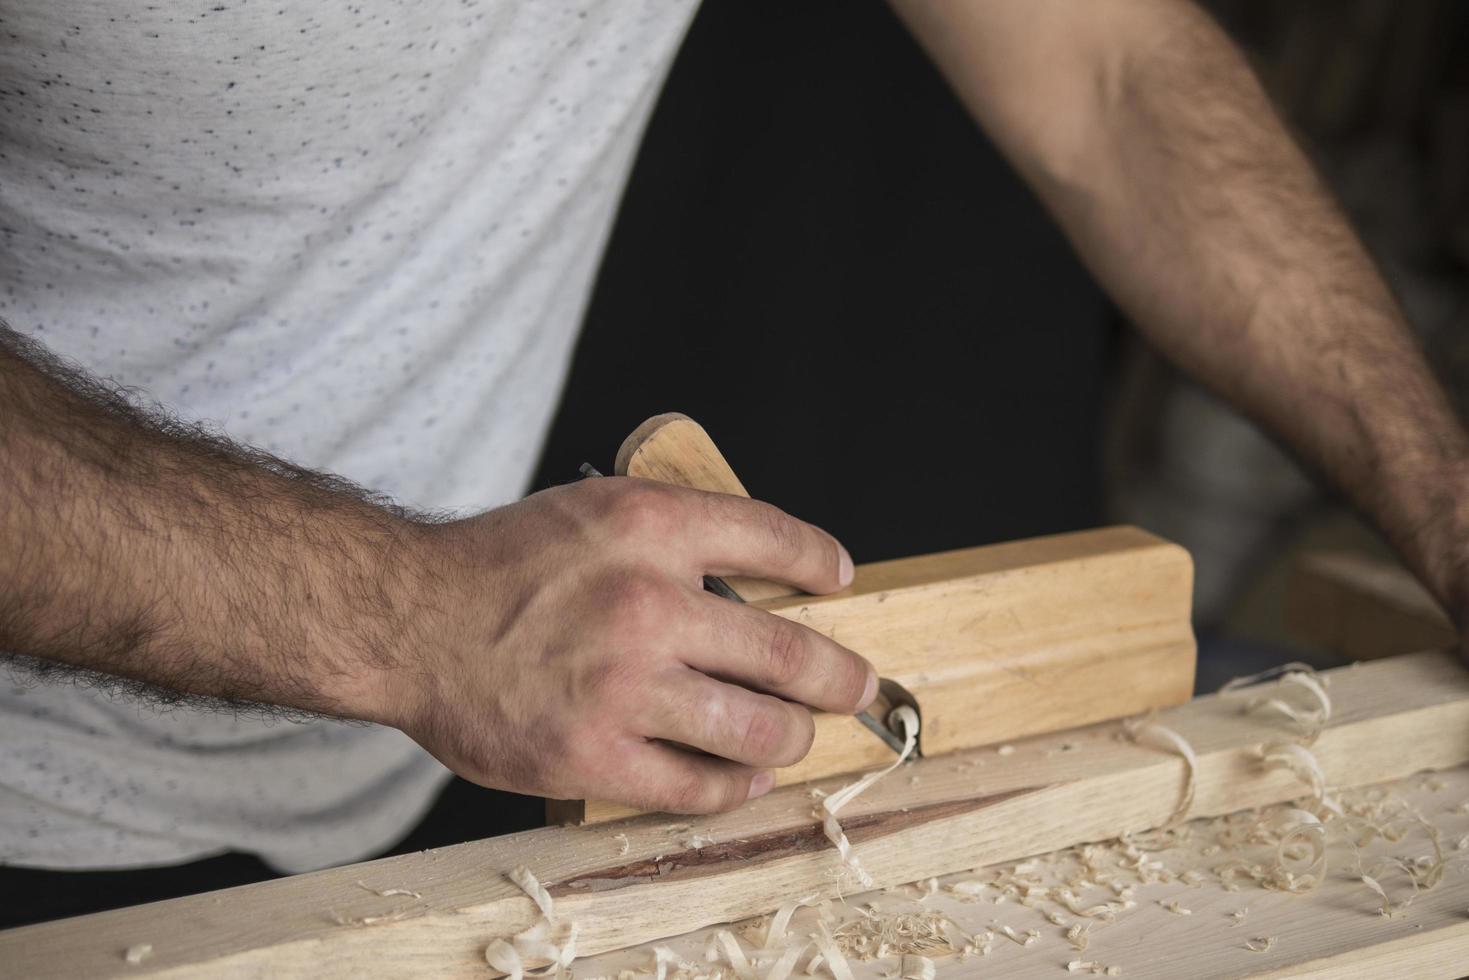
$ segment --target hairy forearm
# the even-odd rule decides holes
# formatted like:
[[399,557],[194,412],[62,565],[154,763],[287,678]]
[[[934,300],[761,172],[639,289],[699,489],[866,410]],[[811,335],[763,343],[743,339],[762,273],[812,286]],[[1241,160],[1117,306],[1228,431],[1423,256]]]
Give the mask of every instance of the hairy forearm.
[[1465,531],[1463,505],[1469,444],[1399,310],[1364,249],[1279,121],[1243,60],[1212,23],[1192,9],[1182,8],[1168,32],[1120,66],[1116,94],[1100,134],[1094,179],[1052,197],[1090,262],[1144,333],[1169,356],[1278,434],[1374,519],[1445,600],[1456,608],[1464,602],[1454,556]]
[[[1190,4],[1157,0],[1037,5],[1030,59],[1017,55],[1014,92],[970,68],[961,42],[934,29],[945,5],[914,1],[899,4],[954,81],[1067,230],[1089,266],[1143,332],[1168,356],[1273,431],[1371,517],[1454,611],[1465,607],[1461,545],[1469,518],[1469,444],[1383,281],[1351,229],[1284,128],[1239,53],[1211,20]],[[1024,94],[1030,78],[1047,87],[1044,99]]]
[[393,556],[413,535],[416,524],[343,483],[290,466],[135,406],[130,400],[49,357],[43,349],[0,326],[0,650],[141,682],[169,691],[375,720],[384,671],[405,666],[404,565]]

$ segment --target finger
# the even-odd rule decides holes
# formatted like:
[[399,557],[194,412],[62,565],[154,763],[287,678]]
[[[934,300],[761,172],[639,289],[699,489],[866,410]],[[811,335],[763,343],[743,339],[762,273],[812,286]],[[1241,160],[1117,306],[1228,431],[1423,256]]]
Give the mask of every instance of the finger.
[[684,814],[714,813],[730,810],[769,791],[775,780],[770,772],[712,756],[701,755],[654,741],[647,741],[629,756],[629,770],[619,785],[636,788],[631,794],[622,794],[626,803],[639,809]]
[[733,495],[706,493],[700,495],[710,519],[700,533],[695,554],[703,563],[702,573],[718,575],[745,575],[784,583],[814,594],[837,592],[851,583],[854,574],[851,556],[832,535],[767,503]]
[[696,597],[703,615],[689,618],[687,631],[680,634],[681,657],[687,665],[712,676],[825,711],[850,714],[865,709],[877,694],[878,680],[876,672],[868,660],[812,629],[759,609],[704,594]]
[[687,667],[679,667],[660,677],[656,697],[649,698],[640,734],[673,741],[737,762],[756,767],[779,767],[792,765],[804,758],[814,738],[814,725],[809,711],[800,705],[715,679]]

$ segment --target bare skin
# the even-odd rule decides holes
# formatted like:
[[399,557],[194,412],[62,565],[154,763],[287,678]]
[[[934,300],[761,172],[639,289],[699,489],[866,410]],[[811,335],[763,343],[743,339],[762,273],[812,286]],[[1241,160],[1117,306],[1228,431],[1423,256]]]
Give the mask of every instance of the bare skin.
[[1138,327],[1166,356],[1261,423],[1370,518],[1462,625],[1469,605],[1469,438],[1427,365],[1407,323],[1363,247],[1282,124],[1238,50],[1206,15],[1186,0],[890,1],[948,79],[956,92],[1061,223],[1086,263]]
[[876,692],[876,676],[867,661],[809,629],[702,592],[702,575],[758,575],[814,592],[834,592],[851,581],[852,561],[833,537],[764,503],[613,477],[561,487],[468,519],[440,523],[403,513],[352,488],[137,410],[7,330],[0,334],[0,580],[0,649],[194,695],[275,705],[399,727],[460,775],[484,785],[561,798],[596,797],[646,808],[693,813],[728,809],[771,788],[770,769],[802,759],[814,737],[810,708],[847,713],[865,707]]

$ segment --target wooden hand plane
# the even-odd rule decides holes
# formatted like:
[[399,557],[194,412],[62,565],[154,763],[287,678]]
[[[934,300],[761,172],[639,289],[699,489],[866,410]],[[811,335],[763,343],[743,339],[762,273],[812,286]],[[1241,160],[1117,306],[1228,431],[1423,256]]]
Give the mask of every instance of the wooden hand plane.
[[[770,582],[732,576],[716,586],[753,605],[817,630],[868,658],[884,680],[881,703],[910,702],[921,713],[922,751],[930,756],[1123,717],[1190,699],[1197,655],[1191,624],[1192,561],[1184,549],[1135,527],[1118,526],[861,565],[850,587],[832,595],[810,596]],[[616,457],[615,473],[697,489],[749,496],[703,427],[686,416],[670,412],[645,421],[624,442]],[[776,772],[778,786],[886,765],[893,760],[892,738],[881,738],[885,712],[879,704],[864,719],[818,712],[814,745],[803,761]],[[600,822],[630,815],[628,807],[597,801],[547,801],[551,822]]]

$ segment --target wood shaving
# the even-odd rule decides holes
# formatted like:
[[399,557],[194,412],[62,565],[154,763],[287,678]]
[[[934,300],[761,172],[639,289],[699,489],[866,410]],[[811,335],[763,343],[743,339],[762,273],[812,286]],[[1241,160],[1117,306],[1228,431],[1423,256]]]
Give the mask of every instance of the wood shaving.
[[809,943],[800,943],[789,946],[765,975],[764,980],[787,980],[799,959],[809,947]]
[[1247,906],[1228,913],[1234,921],[1231,923],[1231,927],[1236,927],[1242,924],[1247,915],[1249,910]]
[[999,932],[1013,941],[1023,946],[1029,946],[1038,940],[1039,932],[1035,929],[1029,929],[1022,935],[1009,925],[995,925]]
[[1307,738],[1307,744],[1312,743],[1329,722],[1332,706],[1322,679],[1309,664],[1291,663],[1256,674],[1231,680],[1220,688],[1220,694],[1226,695],[1252,685],[1278,679],[1275,698],[1264,694],[1254,696],[1244,703],[1242,711],[1246,713],[1271,713],[1281,715],[1300,725]]
[[1077,960],[1072,960],[1066,965],[1069,973],[1088,973],[1094,975],[1121,976],[1121,968],[1117,966],[1105,966],[1096,962]]
[[1185,782],[1179,801],[1165,826],[1177,825],[1185,820],[1194,800],[1197,774],[1197,757],[1191,745],[1176,731],[1160,724],[1147,720],[1132,720],[1124,724],[1124,730],[1130,740],[1139,745],[1177,754],[1183,758],[1186,767]]
[[370,915],[353,918],[346,917],[334,912],[330,914],[330,920],[337,925],[349,927],[367,927],[386,923],[397,922],[421,914],[419,909],[405,908],[388,913],[377,915]]
[[618,843],[618,855],[626,855],[630,849],[630,842],[627,833],[617,833],[612,839]]
[[359,887],[381,897],[387,897],[402,896],[416,898],[423,898],[420,892],[399,888],[377,889],[370,886],[360,880],[353,883]]
[[1270,951],[1274,946],[1277,940],[1274,936],[1254,938],[1245,943],[1245,948],[1250,951],[1257,953],[1264,953]]
[[1159,901],[1159,905],[1167,911],[1175,915],[1182,916],[1187,916],[1192,914],[1192,910],[1181,906],[1178,899],[1171,899],[1164,901]]
[[535,923],[509,940],[495,939],[484,949],[484,958],[491,967],[505,973],[510,980],[520,980],[527,975],[527,965],[544,966],[543,972],[564,972],[575,958],[577,924],[573,922],[562,923],[558,921],[550,894],[526,867],[517,867],[507,877],[531,898],[541,914]]
[[949,883],[944,888],[948,893],[962,899],[975,899],[982,896],[984,889],[988,887],[988,883],[979,879],[967,879]]
[[1088,922],[1083,923],[1079,922],[1072,925],[1068,930],[1065,937],[1076,951],[1085,951],[1089,944],[1089,933],[1092,923]]
[[997,747],[996,751],[999,756],[1008,756],[1014,753],[1016,750],[1014,746],[1009,744],[1004,744]]
[[1285,768],[1311,786],[1312,797],[1337,814],[1341,813],[1339,805],[1327,796],[1324,773],[1314,755],[1304,746],[1293,743],[1272,742],[1261,746],[1257,753],[1266,769]]
[[934,980],[935,974],[935,966],[932,960],[920,955],[907,954],[903,956],[901,961],[900,976],[901,980]]
[[130,946],[123,952],[123,958],[126,963],[133,966],[139,965],[152,956],[153,952],[153,944],[143,943]]
[[854,980],[851,969],[845,957],[831,936],[824,929],[812,938],[820,951],[822,960],[825,964],[827,969],[836,980]]
[[727,930],[721,930],[716,934],[716,938],[720,944],[730,965],[734,970],[739,980],[758,980],[757,974],[733,934]]
[[777,909],[768,926],[762,940],[762,947],[767,950],[771,949],[785,942],[790,920],[799,908],[813,904],[818,900],[819,895],[813,894],[800,899],[783,904]]
[[863,888],[873,888],[873,880],[860,863],[837,818],[837,813],[850,802],[904,762],[914,750],[919,732],[919,717],[909,705],[899,705],[893,713],[904,733],[904,746],[895,761],[887,767],[864,776],[824,799],[821,806],[823,831],[828,840],[836,847],[843,862]]
[[666,980],[671,965],[676,973],[683,969],[682,960],[674,950],[666,946],[657,946],[653,948],[654,960],[654,969],[653,974],[656,980]]

